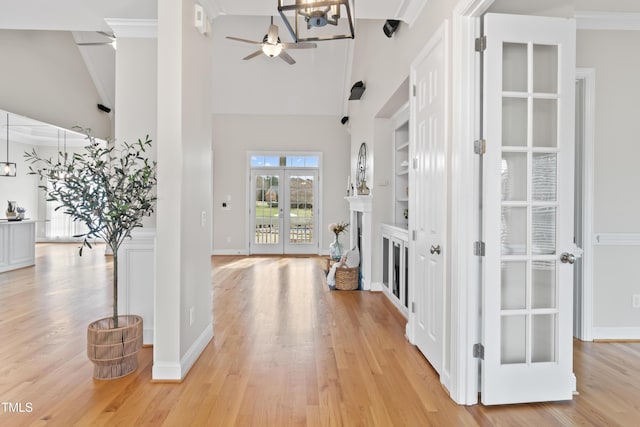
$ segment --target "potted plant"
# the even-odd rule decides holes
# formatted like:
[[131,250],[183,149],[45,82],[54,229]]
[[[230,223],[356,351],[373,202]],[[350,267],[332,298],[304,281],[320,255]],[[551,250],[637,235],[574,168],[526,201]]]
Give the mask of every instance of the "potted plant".
[[142,218],[153,212],[156,199],[154,188],[157,182],[156,171],[157,165],[146,157],[146,150],[152,145],[149,137],[131,144],[123,143],[121,148],[101,144],[85,130],[88,142],[83,151],[69,156],[65,153],[59,153],[57,160],[43,158],[34,150],[25,153],[25,157],[30,164],[29,173],[37,175],[46,183],[39,186],[47,193],[47,200],[59,203],[58,209],[63,209],[73,220],[84,223],[88,229],[86,233],[74,236],[84,238],[79,250],[80,257],[85,247],[91,248],[91,239],[103,239],[113,253],[113,316],[92,322],[88,327],[87,338],[87,354],[94,364],[94,377],[100,379],[118,378],[137,370],[137,353],[142,345],[142,318],[135,315],[118,315],[118,249],[125,239],[131,237],[132,229],[142,226]]

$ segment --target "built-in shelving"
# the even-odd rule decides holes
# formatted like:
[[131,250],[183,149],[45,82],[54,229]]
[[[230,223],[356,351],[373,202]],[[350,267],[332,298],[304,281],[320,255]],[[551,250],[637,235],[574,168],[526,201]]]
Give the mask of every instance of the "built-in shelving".
[[407,103],[393,116],[392,120],[394,124],[393,139],[393,162],[394,172],[393,176],[394,180],[393,193],[393,223],[400,227],[407,228],[408,224],[409,188],[409,168],[410,164],[409,153],[409,104]]
[[409,297],[409,291],[408,286],[409,282],[408,259],[408,229],[388,224],[381,224],[382,248],[382,290],[391,301],[405,317],[408,317]]

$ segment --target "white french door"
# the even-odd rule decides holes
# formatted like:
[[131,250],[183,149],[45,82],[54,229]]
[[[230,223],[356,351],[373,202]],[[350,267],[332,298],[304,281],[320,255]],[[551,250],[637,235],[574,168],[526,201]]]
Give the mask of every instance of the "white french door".
[[486,144],[484,171],[483,227],[486,250],[484,259],[482,340],[484,347],[482,366],[482,401],[485,405],[572,399],[575,382],[572,370],[572,282],[574,254],[573,231],[574,158],[575,22],[569,19],[492,14],[483,17],[486,40],[484,79],[484,124]]
[[251,169],[251,196],[250,253],[255,254],[292,254],[317,253],[318,249],[317,225],[318,221],[318,171],[313,169],[267,168],[263,169]]
[[411,82],[416,94],[412,97],[411,138],[411,156],[414,163],[410,171],[410,185],[409,228],[413,237],[410,242],[409,252],[412,260],[410,293],[416,294],[412,298],[415,310],[410,315],[410,327],[414,332],[414,342],[437,372],[441,374],[444,351],[445,281],[446,249],[446,227],[447,183],[445,94],[446,26],[446,20],[411,67]]

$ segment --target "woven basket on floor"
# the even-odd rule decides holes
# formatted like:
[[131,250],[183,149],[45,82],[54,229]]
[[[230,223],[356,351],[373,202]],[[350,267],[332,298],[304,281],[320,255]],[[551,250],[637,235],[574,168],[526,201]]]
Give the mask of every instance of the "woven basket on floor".
[[336,268],[335,274],[335,278],[336,282],[335,288],[341,290],[354,290],[358,288],[359,271],[359,267],[351,268],[344,267]]
[[101,319],[91,323],[87,330],[87,355],[94,364],[94,379],[113,379],[122,377],[136,370],[138,365],[137,354],[142,346],[143,336],[143,324],[141,316],[131,315],[118,316],[119,328],[113,328],[113,318],[107,318]]

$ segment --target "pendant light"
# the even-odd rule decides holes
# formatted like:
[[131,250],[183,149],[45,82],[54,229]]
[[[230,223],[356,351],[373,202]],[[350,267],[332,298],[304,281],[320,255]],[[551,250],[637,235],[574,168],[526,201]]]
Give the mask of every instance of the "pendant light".
[[0,176],[11,177],[16,177],[16,163],[12,162],[9,162],[9,113],[7,113],[6,118],[6,162],[0,162]]
[[[304,41],[317,41],[355,38],[354,25],[354,0],[278,0],[278,10],[285,25],[296,43]],[[326,31],[318,32],[313,30],[324,27]],[[340,25],[341,18],[345,21],[344,25]]]

